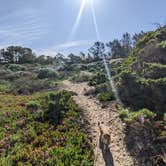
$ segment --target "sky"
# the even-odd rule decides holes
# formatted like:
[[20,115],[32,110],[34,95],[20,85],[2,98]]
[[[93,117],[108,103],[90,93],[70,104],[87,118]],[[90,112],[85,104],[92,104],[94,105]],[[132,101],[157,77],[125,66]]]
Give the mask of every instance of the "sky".
[[[92,8],[88,0],[85,0],[86,2],[83,7],[83,0],[12,0],[0,0],[0,48],[6,47],[10,45],[18,45],[31,48],[38,54],[54,55],[59,52],[66,54],[66,55],[72,52],[77,54],[81,51],[86,52],[93,44],[99,38],[96,32]],[[146,31],[154,30],[155,26],[154,23],[166,24],[166,0],[91,0],[93,3],[93,8],[95,12],[96,22],[99,35],[101,41],[108,42],[114,39],[120,39],[123,33],[128,32],[132,34],[140,32],[141,30]]]

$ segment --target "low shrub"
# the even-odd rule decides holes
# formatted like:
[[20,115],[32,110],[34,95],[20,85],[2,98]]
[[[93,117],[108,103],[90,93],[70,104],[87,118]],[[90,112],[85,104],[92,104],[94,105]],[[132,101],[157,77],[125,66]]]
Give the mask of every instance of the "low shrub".
[[11,89],[11,84],[7,81],[0,81],[0,92],[9,92]]
[[[94,161],[93,152],[93,148],[90,142],[90,140],[84,129],[82,129],[78,119],[80,114],[79,110],[76,104],[71,97],[74,93],[65,91],[59,91],[61,92],[49,93],[38,93],[34,95],[29,96],[25,96],[5,95],[0,94],[0,104],[1,108],[0,115],[0,165],[60,165],[83,165],[92,166]],[[27,102],[30,107],[37,109],[37,106],[40,108],[36,111],[28,111],[26,107],[23,107]],[[51,113],[55,113],[55,117],[50,117],[49,115],[47,119],[43,116],[48,115],[44,112]],[[60,113],[60,118],[58,123],[51,120],[56,119],[56,113]],[[40,106],[38,106],[39,102]]]
[[21,71],[25,71],[27,68],[24,66],[17,64],[9,64],[8,69],[9,69],[14,72]]
[[110,91],[110,85],[107,83],[101,83],[103,84],[96,85],[95,88],[96,94],[100,93],[104,93]]
[[34,101],[29,101],[29,103],[27,105],[27,109],[31,111],[37,111],[39,109],[40,105],[38,102]]
[[89,82],[90,87],[91,86],[95,86],[99,84],[105,83],[107,80],[107,79],[106,75],[101,73],[98,73],[92,77]]
[[127,123],[135,122],[139,120],[137,119],[141,116],[142,116],[146,119],[150,120],[150,121],[154,120],[154,119],[156,116],[157,115],[153,112],[149,110],[144,108],[144,109],[139,110],[135,112],[131,112],[127,110],[123,110],[123,108],[120,112],[120,117]]
[[101,102],[103,102],[115,100],[115,96],[113,92],[111,91],[109,92],[103,93],[98,96],[100,97],[98,97]]
[[8,76],[12,74],[12,71],[7,69],[0,69],[0,79],[3,80],[4,78],[4,80],[8,78]]
[[47,98],[48,107],[46,111],[45,110],[45,115],[44,115],[47,121],[52,122],[56,124],[58,124],[68,110],[71,103],[71,99],[70,101],[71,96],[75,95],[75,93],[71,92],[63,91],[59,91],[61,92],[54,93],[50,93],[48,99]]
[[83,82],[88,82],[90,80],[91,76],[91,74],[89,73],[82,72],[80,73],[75,75],[70,79],[74,82],[78,82],[76,83]]
[[120,118],[123,119],[123,120],[128,118],[129,117],[128,113],[129,114],[128,110],[121,110],[119,114]]
[[41,109],[36,110],[35,113],[34,111],[32,115],[34,120],[41,121],[41,122],[44,121],[44,111]]
[[32,73],[27,71],[16,71],[18,72],[13,72],[7,75],[6,78],[6,79],[11,81],[15,81],[21,78],[26,78],[31,79],[32,77]]
[[37,77],[40,79],[51,78],[57,78],[57,73],[55,71],[48,69],[41,69],[39,72]]
[[40,80],[36,79],[34,80],[24,79],[20,79],[16,81],[15,80],[13,87],[14,88],[10,91],[15,94],[20,94],[27,95],[32,94],[39,91],[43,90],[56,89],[57,87],[57,83],[50,80],[44,79],[45,80]]

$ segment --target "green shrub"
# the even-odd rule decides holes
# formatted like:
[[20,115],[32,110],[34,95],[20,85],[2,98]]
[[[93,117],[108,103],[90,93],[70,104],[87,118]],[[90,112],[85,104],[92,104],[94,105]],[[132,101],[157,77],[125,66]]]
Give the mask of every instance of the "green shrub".
[[156,116],[156,114],[149,110],[144,108],[145,109],[143,109],[133,112],[126,110],[120,110],[120,116],[126,123],[130,123],[133,122],[138,121],[138,117],[142,116],[141,115],[146,119],[148,119],[152,121]]
[[27,105],[27,109],[31,111],[37,111],[39,109],[40,105],[38,102],[34,101],[29,101],[29,103]]
[[11,92],[13,92],[15,94],[22,94],[26,95],[33,94],[35,92],[42,91],[40,90],[56,89],[57,87],[57,83],[50,80],[44,79],[45,80],[41,80],[35,79],[36,80],[30,79],[30,80],[26,78],[22,79],[23,78],[19,79],[12,84],[14,84],[12,89]]
[[162,48],[166,48],[166,41],[163,41],[157,45],[157,47]]
[[9,92],[11,89],[11,84],[9,82],[5,81],[0,81],[0,92]]
[[6,78],[8,80],[13,81],[17,81],[19,79],[23,78],[24,79],[25,78],[32,79],[32,73],[27,71],[16,71],[18,72],[13,72],[7,75]]
[[120,99],[126,107],[129,107],[134,110],[138,110],[143,108],[147,108],[158,114],[157,115],[157,119],[162,121],[166,108],[165,100],[166,88],[166,55],[165,57],[166,51],[165,47],[166,31],[166,27],[159,28],[155,31],[147,33],[144,35],[132,51],[130,55],[124,62],[121,66],[119,72],[117,74],[115,79]]
[[47,121],[48,120],[56,124],[58,124],[60,121],[64,116],[68,110],[71,103],[72,102],[71,99],[72,96],[76,94],[75,93],[66,91],[59,91],[61,92],[54,93],[50,93],[49,96],[48,100],[47,103],[48,101],[48,106],[47,110],[46,110],[44,115]]
[[11,70],[5,69],[0,69],[0,79],[3,80],[4,79],[5,80],[9,78],[7,77],[13,73]]
[[101,102],[110,101],[115,100],[115,97],[113,92],[111,91],[109,92],[103,93],[98,96],[100,97],[98,97]]
[[95,88],[96,94],[100,93],[104,93],[109,91],[110,89],[110,85],[107,83],[101,83],[103,84],[96,85]]
[[9,69],[14,72],[20,71],[24,71],[28,69],[24,66],[17,64],[11,64],[8,66],[8,70]]
[[91,76],[91,74],[89,73],[82,72],[78,74],[77,74],[70,79],[74,82],[79,82],[77,83],[82,82],[88,82],[90,80]]
[[129,114],[127,110],[121,110],[119,114],[120,118],[123,119],[123,120],[128,118]]
[[153,112],[145,108],[143,109],[142,109],[137,112],[137,116],[142,115],[146,118],[152,120],[156,117],[156,113]]
[[108,80],[107,79],[106,75],[101,73],[98,73],[92,77],[89,82],[89,85],[92,86],[93,86],[104,83]]
[[41,69],[39,72],[37,77],[40,79],[51,78],[57,78],[57,73],[55,71],[48,69]]

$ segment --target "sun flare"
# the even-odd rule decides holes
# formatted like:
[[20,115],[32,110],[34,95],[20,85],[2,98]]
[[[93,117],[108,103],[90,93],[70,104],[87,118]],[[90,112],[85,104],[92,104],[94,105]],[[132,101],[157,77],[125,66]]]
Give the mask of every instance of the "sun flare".
[[94,1],[92,0],[82,0],[86,2],[84,3],[88,5],[90,4]]

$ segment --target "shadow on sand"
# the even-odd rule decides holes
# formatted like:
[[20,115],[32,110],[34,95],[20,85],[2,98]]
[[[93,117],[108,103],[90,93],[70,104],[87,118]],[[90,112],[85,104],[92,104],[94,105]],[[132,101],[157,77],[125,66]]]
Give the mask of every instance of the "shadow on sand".
[[105,144],[101,141],[101,137],[99,140],[99,144],[101,151],[102,149],[102,154],[105,162],[105,166],[114,166],[114,163],[112,154],[108,146],[109,145],[103,145]]

